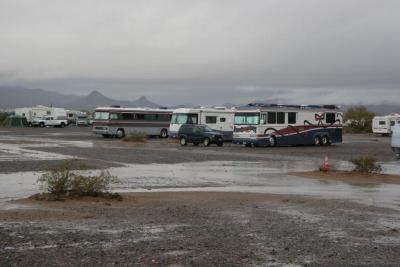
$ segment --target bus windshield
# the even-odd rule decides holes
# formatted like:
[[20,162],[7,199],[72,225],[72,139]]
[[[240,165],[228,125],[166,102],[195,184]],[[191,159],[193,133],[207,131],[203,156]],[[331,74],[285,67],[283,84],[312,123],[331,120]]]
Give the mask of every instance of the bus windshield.
[[109,118],[109,112],[95,112],[94,117],[95,120],[108,120]]
[[172,116],[171,123],[174,124],[196,124],[198,123],[198,119],[197,114],[173,114]]
[[260,114],[258,113],[237,113],[236,115],[235,113],[234,124],[237,125],[258,125],[259,123]]

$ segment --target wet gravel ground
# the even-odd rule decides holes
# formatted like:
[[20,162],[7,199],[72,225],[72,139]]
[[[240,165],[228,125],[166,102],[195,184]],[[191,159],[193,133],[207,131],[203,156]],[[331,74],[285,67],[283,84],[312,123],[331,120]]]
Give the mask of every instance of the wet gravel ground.
[[125,200],[121,202],[85,200],[78,201],[33,203],[29,201],[18,201],[19,205],[30,205],[31,209],[18,208],[0,212],[0,266],[86,265],[189,266],[389,266],[398,266],[399,244],[400,239],[399,214],[391,210],[356,204],[347,201],[314,199],[292,196],[238,193],[189,193],[137,193],[133,195],[125,195]]
[[[398,266],[400,251],[400,201],[394,209],[385,208],[372,204],[357,203],[348,199],[326,199],[322,197],[224,192],[185,192],[163,193],[150,191],[146,193],[126,193],[122,202],[97,199],[70,200],[63,202],[41,202],[30,200],[19,200],[10,202],[0,207],[0,266],[27,266],[117,265],[128,266],[269,266]],[[57,157],[76,157],[92,168],[105,168],[118,166],[128,163],[171,163],[213,161],[288,161],[301,159],[320,160],[327,154],[332,160],[343,161],[362,155],[374,155],[381,161],[394,161],[394,156],[390,148],[390,139],[368,135],[345,135],[343,143],[325,147],[301,147],[249,148],[228,144],[223,147],[182,147],[171,141],[154,138],[143,144],[129,143],[93,136],[88,128],[44,129],[4,129],[0,130],[0,180],[2,173],[45,170],[62,160]],[[378,185],[362,187],[363,191],[373,190]],[[57,158],[49,159],[53,155]]]
[[[30,147],[28,143],[23,146],[31,150],[48,152],[83,158],[88,162],[97,167],[108,167],[117,166],[121,163],[173,163],[207,161],[217,160],[236,161],[283,160],[310,158],[322,160],[326,156],[332,159],[341,160],[349,160],[355,157],[369,155],[373,155],[380,161],[394,161],[395,157],[390,146],[390,138],[370,135],[345,135],[343,143],[325,147],[316,147],[312,146],[296,147],[254,148],[249,148],[228,143],[222,147],[210,146],[212,147],[192,146],[182,147],[174,141],[151,138],[145,143],[131,143],[113,139],[105,139],[100,136],[96,136],[91,133],[89,128],[68,128],[64,129],[50,128],[45,129],[37,128],[29,128],[25,129],[14,129],[10,132],[0,131],[0,146],[1,138],[13,136],[26,140],[35,139],[45,139],[55,142],[62,140],[69,142],[79,141],[87,145],[77,147],[74,143],[61,146],[52,146],[45,142],[40,146]],[[22,171],[33,171],[46,170],[46,166],[55,163],[51,162],[26,161],[15,163],[8,161],[1,161],[1,150],[0,153],[0,172],[13,172],[17,168]]]

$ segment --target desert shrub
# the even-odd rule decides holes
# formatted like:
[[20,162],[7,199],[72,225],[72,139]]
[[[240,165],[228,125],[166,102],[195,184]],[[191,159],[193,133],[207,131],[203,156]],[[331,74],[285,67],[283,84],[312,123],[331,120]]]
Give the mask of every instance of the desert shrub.
[[122,139],[124,142],[146,142],[147,138],[147,135],[144,133],[139,132],[135,132],[127,135]]
[[362,157],[354,158],[350,161],[355,165],[355,171],[359,172],[368,173],[378,173],[382,171],[382,169],[381,167],[377,162],[376,158],[372,156],[360,156]]
[[100,175],[95,176],[91,176],[75,175],[71,181],[70,185],[70,189],[71,193],[76,194],[81,196],[84,195],[96,196],[97,194],[109,191],[111,183],[116,181],[116,178],[110,175],[109,171],[101,171]]
[[[52,168],[47,172],[38,178],[37,182],[41,184],[42,189],[51,194],[58,195],[67,195],[90,196],[95,196],[109,191],[111,183],[116,182],[116,178],[110,175],[109,171],[103,171],[98,175],[88,176],[77,174],[74,168],[76,161],[72,160],[68,160]],[[82,165],[76,165],[81,169],[82,169]]]
[[0,112],[0,127],[6,126],[5,125],[7,121],[8,115],[9,114],[2,112]]

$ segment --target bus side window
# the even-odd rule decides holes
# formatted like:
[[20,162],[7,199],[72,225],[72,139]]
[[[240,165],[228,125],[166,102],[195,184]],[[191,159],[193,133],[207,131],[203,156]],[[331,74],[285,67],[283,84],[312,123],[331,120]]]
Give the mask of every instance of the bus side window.
[[222,117],[220,118],[220,122],[226,122],[226,118]]
[[285,112],[277,112],[277,124],[284,124],[285,122]]
[[266,114],[265,113],[261,113],[260,118],[260,124],[266,124],[267,122],[266,118]]
[[335,123],[336,119],[336,114],[334,113],[326,113],[326,123]]
[[217,117],[215,116],[206,116],[206,123],[212,124],[216,124],[217,122]]
[[288,112],[288,123],[291,124],[296,124],[296,112]]
[[276,124],[276,112],[268,112],[268,124]]

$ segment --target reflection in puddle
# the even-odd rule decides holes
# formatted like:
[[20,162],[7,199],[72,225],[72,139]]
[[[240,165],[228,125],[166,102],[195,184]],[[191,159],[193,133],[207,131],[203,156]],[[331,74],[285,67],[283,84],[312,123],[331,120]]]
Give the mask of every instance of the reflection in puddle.
[[[113,187],[113,191],[124,192],[159,192],[170,191],[174,192],[185,191],[210,191],[233,192],[243,192],[302,195],[332,199],[344,199],[353,200],[363,204],[400,209],[400,185],[386,184],[377,185],[372,187],[353,186],[348,184],[336,181],[322,181],[291,176],[285,173],[292,171],[305,171],[315,169],[317,163],[298,161],[293,162],[283,161],[243,162],[215,162],[206,162],[171,164],[135,164],[109,169],[111,174],[118,177],[120,182]],[[38,187],[36,180],[40,173],[28,172],[21,173],[0,174],[0,200],[6,200],[28,196],[38,192]]]

